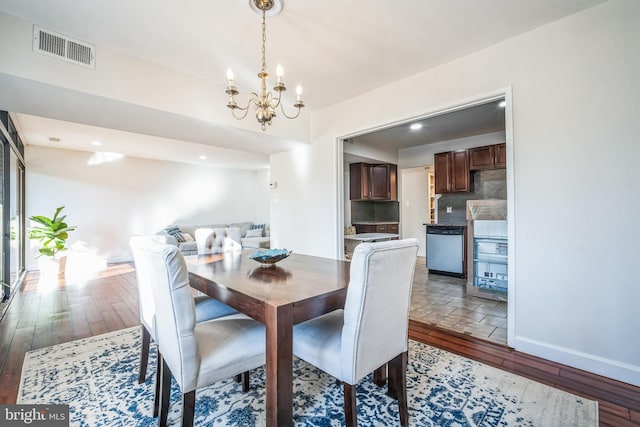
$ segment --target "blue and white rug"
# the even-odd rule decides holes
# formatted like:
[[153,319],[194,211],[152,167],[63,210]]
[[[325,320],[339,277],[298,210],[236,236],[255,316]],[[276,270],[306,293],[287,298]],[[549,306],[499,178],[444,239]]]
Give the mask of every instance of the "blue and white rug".
[[[411,340],[407,377],[410,426],[425,426],[544,426],[598,426],[597,403]],[[140,342],[140,328],[131,328],[33,351],[26,353],[17,403],[50,404],[69,403],[72,426],[154,426],[158,421],[152,417],[154,378],[149,374],[146,383],[137,384]],[[264,369],[251,371],[251,390],[247,393],[242,392],[241,385],[230,379],[200,390],[196,394],[196,426],[260,426],[265,424],[265,406]],[[296,426],[340,426],[344,424],[342,387],[331,377],[303,361],[294,359],[294,417]],[[359,382],[357,389],[358,419],[360,426],[398,426],[397,403],[385,395],[386,389],[374,385],[371,375]],[[179,389],[173,384],[169,425],[180,425],[181,403]],[[149,366],[155,366],[155,350],[149,360]]]

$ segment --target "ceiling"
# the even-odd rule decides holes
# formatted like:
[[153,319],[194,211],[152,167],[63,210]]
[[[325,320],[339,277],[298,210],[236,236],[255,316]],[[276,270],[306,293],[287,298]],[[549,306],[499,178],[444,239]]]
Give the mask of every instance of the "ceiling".
[[[385,129],[363,134],[353,138],[358,143],[387,150],[390,145],[396,150],[449,140],[456,139],[505,130],[505,122],[504,101],[502,98],[497,100],[465,108],[412,121]],[[419,129],[412,129],[412,125],[419,125]]]
[[[299,82],[304,88],[305,114],[402,79],[595,5],[604,0],[455,0],[405,0],[401,3],[376,0],[349,0],[299,1],[287,0],[281,14],[267,18],[267,65],[282,63],[290,88]],[[256,73],[260,62],[260,18],[249,9],[249,1],[193,0],[186,3],[169,0],[138,0],[119,6],[108,0],[83,1],[79,0],[0,0],[0,11],[89,43],[115,50],[219,84],[224,84],[226,67],[233,68],[240,91],[257,87]],[[183,118],[171,115],[153,117],[154,124],[160,120],[168,131],[159,137],[133,121],[131,114],[113,113],[117,109],[96,105],[95,118],[88,112],[64,116],[52,106],[43,106],[34,101],[21,104],[17,118],[26,144],[50,145],[49,136],[60,138],[65,148],[87,150],[87,141],[98,141],[126,155],[151,157],[164,150],[141,150],[151,144],[161,144],[171,160],[193,162],[195,152],[227,159],[232,164],[248,169],[268,167],[268,154],[295,147],[297,142],[263,133],[214,127],[205,123],[179,123]],[[366,135],[372,144],[391,135],[403,145],[413,144],[403,127],[377,135]],[[30,87],[18,88],[0,72],[0,83],[29,97]],[[147,111],[137,111],[136,122],[144,123]],[[68,90],[68,97],[84,95]],[[168,129],[186,129],[190,132],[172,132]],[[433,136],[439,132],[432,123]],[[94,100],[97,104],[114,100]],[[461,115],[455,121],[464,122]],[[474,131],[458,129],[461,133]]]

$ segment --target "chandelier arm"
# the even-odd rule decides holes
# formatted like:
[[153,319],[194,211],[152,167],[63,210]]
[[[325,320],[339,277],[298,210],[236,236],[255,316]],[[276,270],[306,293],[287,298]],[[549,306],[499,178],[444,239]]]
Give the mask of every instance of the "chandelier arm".
[[[244,119],[247,115],[249,110],[249,108],[252,102],[256,105],[256,101],[260,98],[256,92],[253,92],[249,94],[249,95],[246,106],[242,107],[236,106],[232,109],[232,114],[235,119],[240,120]],[[235,110],[239,110],[244,112],[243,114],[239,115],[236,114]]]
[[272,92],[269,92],[269,103],[271,108],[275,110],[276,109],[281,105],[281,94],[276,97],[274,96]]
[[[232,109],[232,115],[235,119],[239,120],[243,120],[247,115],[249,110],[248,111],[248,106],[244,108],[241,108],[239,107]],[[236,114],[235,110],[239,110],[244,111],[244,114],[239,115],[241,116],[236,115]]]
[[237,106],[234,107],[233,110],[237,109],[238,110],[244,111],[248,110],[251,105],[252,101],[255,105],[259,99],[259,95],[255,92],[251,92],[248,97],[247,101],[246,106],[243,107]]
[[301,110],[301,106],[295,107],[297,108],[297,112],[294,116],[290,116],[285,112],[283,104],[281,104],[280,107],[281,107],[281,111],[284,116],[289,119],[293,119],[297,118],[300,114]]

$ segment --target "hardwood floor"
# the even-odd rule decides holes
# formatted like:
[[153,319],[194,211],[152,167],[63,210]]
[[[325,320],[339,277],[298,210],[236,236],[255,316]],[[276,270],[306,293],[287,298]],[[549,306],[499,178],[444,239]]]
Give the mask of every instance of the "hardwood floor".
[[[0,404],[15,403],[19,384],[24,354],[31,350],[138,325],[138,308],[134,269],[130,264],[124,263],[110,266],[96,278],[83,283],[67,283],[63,281],[47,288],[40,285],[38,273],[28,273],[21,292],[16,294],[0,324]],[[600,427],[640,426],[640,388],[514,351],[501,345],[412,320],[410,324],[410,337],[414,339],[487,364],[599,402]]]

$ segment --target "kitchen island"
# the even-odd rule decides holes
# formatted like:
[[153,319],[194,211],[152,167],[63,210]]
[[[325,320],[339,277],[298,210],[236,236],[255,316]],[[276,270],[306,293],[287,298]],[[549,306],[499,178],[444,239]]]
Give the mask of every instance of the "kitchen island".
[[360,233],[358,234],[344,235],[345,242],[344,246],[345,250],[345,258],[350,261],[353,251],[358,244],[364,242],[370,242],[385,241],[390,240],[399,239],[399,234],[391,233]]

